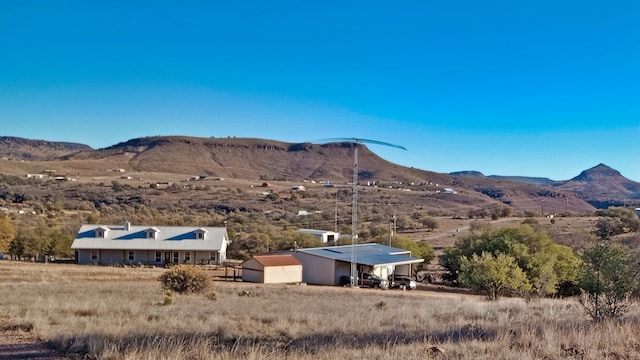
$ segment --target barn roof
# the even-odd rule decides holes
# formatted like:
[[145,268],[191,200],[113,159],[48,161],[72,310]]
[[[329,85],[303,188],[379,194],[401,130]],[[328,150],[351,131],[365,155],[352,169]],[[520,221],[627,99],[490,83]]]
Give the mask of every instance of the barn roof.
[[[366,244],[360,244],[355,246],[356,262],[359,264],[374,266],[393,265],[399,265],[416,263],[420,263],[424,261],[423,259],[412,257],[410,251],[403,249],[397,248],[375,243],[368,243]],[[333,246],[316,248],[298,249],[297,251],[303,253],[344,262],[351,262],[351,257],[353,245],[346,245],[344,246]]]
[[299,265],[303,265],[300,261],[291,255],[258,255],[253,257],[257,262],[266,267],[269,266],[284,266]]

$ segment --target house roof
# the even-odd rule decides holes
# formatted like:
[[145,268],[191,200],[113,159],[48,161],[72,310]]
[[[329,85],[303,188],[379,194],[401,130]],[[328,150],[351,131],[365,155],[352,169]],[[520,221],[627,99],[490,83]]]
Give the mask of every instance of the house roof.
[[338,233],[333,231],[327,230],[309,229],[302,228],[297,230],[297,232],[301,233],[314,234],[320,235],[325,234],[338,234]]
[[291,255],[257,255],[252,258],[262,265],[266,267],[271,266],[284,266],[299,265],[303,265],[300,261]]
[[[420,263],[425,260],[410,256],[410,251],[403,249],[397,248],[375,243],[368,243],[366,244],[360,244],[355,246],[356,262],[360,264],[372,266],[399,265],[416,263]],[[333,246],[316,248],[298,249],[297,251],[303,253],[344,262],[351,262],[351,257],[353,245],[346,245],[344,246]]]
[[[220,251],[228,241],[228,236],[225,227],[199,227],[177,226],[138,226],[130,225],[128,230],[122,225],[100,225],[86,224],[81,226],[71,247],[73,249],[110,250],[177,250],[200,251]],[[146,233],[151,230],[156,233],[155,238],[148,238]],[[104,237],[96,237],[98,229],[104,230]],[[206,232],[204,239],[197,237],[197,232]]]

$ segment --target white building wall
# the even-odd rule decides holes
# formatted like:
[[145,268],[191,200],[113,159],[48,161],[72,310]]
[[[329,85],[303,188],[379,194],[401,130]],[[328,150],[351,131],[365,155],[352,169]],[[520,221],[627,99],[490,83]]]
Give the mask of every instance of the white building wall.
[[195,251],[193,257],[194,255],[193,260],[195,260],[195,263],[200,264],[219,264],[219,255],[217,251]]
[[119,264],[123,264],[128,263],[125,257],[126,255],[124,250],[99,250],[99,264],[104,265]]
[[92,264],[93,262],[91,259],[91,252],[88,250],[78,250],[77,253],[77,259],[76,259],[78,264]]
[[270,266],[264,268],[264,284],[289,283],[301,283],[303,277],[302,275],[303,269],[302,265],[290,265],[286,266]]
[[247,269],[243,268],[242,273],[242,280],[246,282],[259,283],[264,283],[264,272],[259,270],[251,269]]
[[309,284],[326,285],[338,285],[337,279],[340,277],[336,275],[336,266],[334,260],[311,255],[300,252],[293,252],[292,255],[298,259],[303,264],[302,281]]
[[248,259],[242,266],[242,280],[248,282],[259,283],[263,283],[265,275],[264,272],[264,267],[254,259]]
[[400,265],[396,266],[396,268],[394,272],[394,274],[399,275],[412,276],[411,269],[411,265],[407,264],[405,265]]
[[[160,265],[164,264],[165,252],[170,252],[170,262],[173,263],[174,259],[173,253],[177,250],[94,250],[78,249],[77,260],[77,264],[91,264],[96,263],[101,265],[124,264],[153,264]],[[179,254],[179,263],[198,264],[222,264],[224,257],[217,251],[183,251],[177,251]],[[98,260],[91,260],[91,251],[98,251]],[[161,258],[160,262],[156,262],[155,251],[161,251]],[[185,263],[185,252],[189,252],[191,257],[189,261]],[[134,260],[129,260],[129,251],[134,251]],[[226,250],[226,246],[222,247]]]

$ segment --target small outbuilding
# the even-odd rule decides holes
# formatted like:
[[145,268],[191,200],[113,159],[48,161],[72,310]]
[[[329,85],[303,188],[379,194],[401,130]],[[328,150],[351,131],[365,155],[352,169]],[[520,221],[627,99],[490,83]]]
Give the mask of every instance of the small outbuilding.
[[257,255],[246,261],[242,265],[242,281],[268,284],[285,283],[302,283],[302,278],[303,266],[301,262],[292,255]]
[[324,230],[308,229],[300,229],[296,232],[304,234],[309,234],[315,237],[319,240],[324,244],[330,243],[332,244],[338,241],[340,237],[340,233],[338,232]]

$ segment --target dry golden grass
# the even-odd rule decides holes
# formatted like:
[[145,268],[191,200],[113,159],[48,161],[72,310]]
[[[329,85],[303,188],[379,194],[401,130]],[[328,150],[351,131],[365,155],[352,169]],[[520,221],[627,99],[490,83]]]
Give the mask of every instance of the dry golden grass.
[[52,346],[74,358],[107,359],[386,359],[636,359],[640,350],[640,309],[634,304],[627,319],[596,324],[589,321],[576,301],[504,299],[497,302],[489,302],[468,295],[438,294],[421,291],[406,292],[307,286],[264,285],[227,282],[214,282],[215,300],[203,295],[175,296],[173,305],[162,305],[165,294],[157,280],[163,269],[118,268],[45,264],[30,264],[2,261],[0,267],[1,279],[0,316],[5,323],[32,326],[32,332]]

